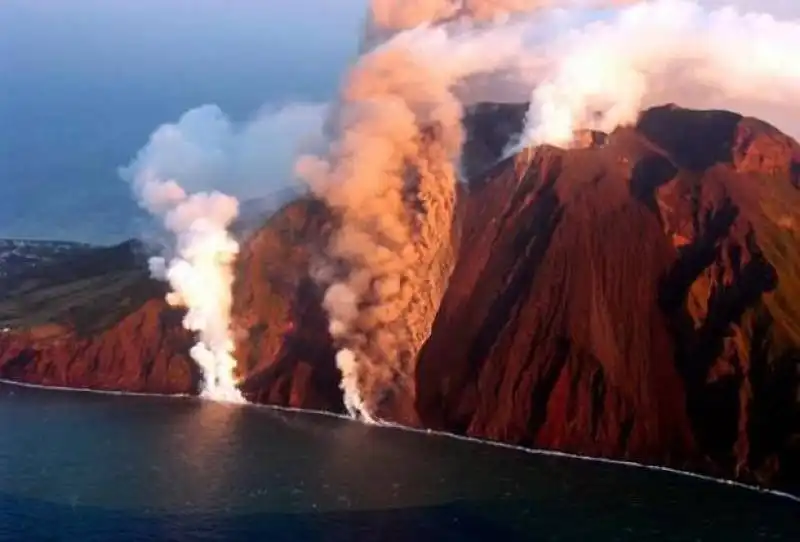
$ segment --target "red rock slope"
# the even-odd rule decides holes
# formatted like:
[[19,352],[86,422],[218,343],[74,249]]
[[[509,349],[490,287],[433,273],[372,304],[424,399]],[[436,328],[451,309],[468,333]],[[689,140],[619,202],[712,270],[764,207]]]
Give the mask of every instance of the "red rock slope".
[[797,189],[800,146],[764,123],[723,112],[697,112],[665,107],[648,111],[635,129],[618,129],[603,147],[567,151],[544,147],[499,164],[472,186],[458,263],[429,341],[419,360],[417,410],[423,425],[532,446],[693,467],[765,482],[798,483],[800,420],[798,381],[800,364],[800,193]]

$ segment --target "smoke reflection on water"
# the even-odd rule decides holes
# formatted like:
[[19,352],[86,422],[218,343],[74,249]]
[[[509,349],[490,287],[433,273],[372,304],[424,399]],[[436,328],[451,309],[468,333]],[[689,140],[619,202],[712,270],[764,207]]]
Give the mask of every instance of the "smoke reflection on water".
[[[233,481],[228,479],[236,472],[230,472],[232,465],[224,459],[241,439],[237,438],[242,431],[243,410],[231,404],[222,404],[202,400],[188,408],[181,408],[172,421],[172,430],[160,432],[163,448],[158,455],[166,460],[165,469],[158,472],[163,478],[158,485],[166,489],[175,488],[179,493],[191,496],[192,501],[184,504],[204,510],[213,510],[222,496],[222,502]],[[180,480],[179,488],[174,484]],[[193,473],[203,473],[199,476]]]
[[313,506],[317,508],[329,508],[342,510],[395,508],[400,505],[427,506],[442,504],[457,496],[431,490],[431,483],[447,475],[449,468],[439,455],[404,454],[398,442],[381,438],[379,433],[385,429],[346,418],[341,420],[331,417],[324,421],[316,416],[310,417],[308,413],[272,411],[268,415],[294,432],[318,438],[327,444],[315,465],[315,484],[318,489]]
[[[383,429],[331,416],[311,416],[307,413],[276,410],[268,408],[250,408],[207,401],[191,401],[182,405],[170,424],[170,431],[158,431],[161,438],[156,456],[166,458],[166,465],[158,470],[153,492],[147,500],[152,503],[161,502],[164,510],[179,509],[186,507],[229,514],[232,508],[278,511],[316,510],[320,512],[388,509],[407,506],[435,506],[464,495],[463,488],[456,492],[430,490],[438,475],[444,479],[451,470],[439,455],[404,454],[396,441],[386,440],[377,433]],[[481,484],[476,484],[466,492],[475,497],[488,492]],[[254,447],[253,439],[262,442]]]
[[[445,433],[388,424],[367,425],[334,413],[263,405],[218,403],[190,397],[143,396],[134,400],[136,394],[45,387],[0,381],[0,411],[16,420],[13,430],[0,432],[0,455],[21,453],[41,476],[26,477],[23,469],[0,472],[1,491],[13,488],[30,497],[103,506],[107,508],[146,508],[153,511],[192,508],[223,511],[232,507],[255,506],[258,511],[295,509],[342,510],[437,504],[465,498],[483,499],[528,493],[551,485],[550,461],[569,467],[559,479],[560,487],[548,487],[549,495],[572,491],[570,480],[583,463],[597,481],[606,473],[627,474],[633,466],[680,483],[682,477],[731,486],[800,502],[799,496],[657,466],[532,449]],[[291,499],[286,499],[286,489],[296,481],[298,486],[290,488]]]

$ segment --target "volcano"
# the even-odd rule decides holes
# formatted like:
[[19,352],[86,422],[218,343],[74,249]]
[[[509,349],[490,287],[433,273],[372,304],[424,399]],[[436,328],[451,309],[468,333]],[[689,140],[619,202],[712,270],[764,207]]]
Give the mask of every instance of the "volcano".
[[[800,144],[766,123],[730,112],[688,110],[671,104],[643,111],[636,124],[607,133],[578,134],[570,149],[539,145],[504,159],[503,152],[523,125],[527,104],[482,104],[467,114],[463,169],[468,179],[460,188],[456,228],[457,260],[431,333],[417,360],[415,394],[392,398],[381,407],[382,419],[528,446],[684,468],[795,490],[800,490]],[[135,241],[108,248],[80,248],[0,280],[0,378],[33,384],[167,394],[196,394],[201,376],[187,353],[194,338],[181,327],[182,312],[164,302],[165,286],[148,278],[145,247]],[[313,257],[321,251],[331,230],[331,217],[324,203],[303,195],[264,219],[262,227],[250,227],[237,263],[233,313],[242,391],[253,402],[344,412],[339,376],[319,289],[308,275]]]

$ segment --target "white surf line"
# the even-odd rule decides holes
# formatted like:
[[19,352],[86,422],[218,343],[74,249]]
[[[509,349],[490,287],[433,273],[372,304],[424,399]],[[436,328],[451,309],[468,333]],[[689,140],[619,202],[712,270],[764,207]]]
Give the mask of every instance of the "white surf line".
[[259,403],[228,403],[210,400],[189,394],[164,394],[76,388],[35,384],[0,379],[0,384],[46,390],[81,392],[118,396],[156,397],[178,399],[191,399],[223,405],[230,404],[236,406],[322,416],[384,429],[396,430],[418,434],[441,437],[540,456],[570,459],[662,472],[766,494],[800,503],[800,496],[786,492],[765,488],[736,481],[668,467],[623,460],[574,454],[560,451],[527,447],[432,429],[416,428],[382,420],[370,423],[355,419],[345,414],[328,411]]
[[507,449],[534,455],[572,459],[627,467],[631,467],[654,471],[659,471],[705,481],[744,489],[787,499],[800,503],[800,495],[796,495],[786,492],[765,488],[736,481],[673,468],[664,466],[641,463],[633,461],[581,455],[553,450],[530,448],[498,441],[487,440],[438,430],[415,428],[389,422],[381,421],[378,425],[384,427],[397,429],[422,434],[446,437],[462,441],[486,445],[499,448]]
[[[361,423],[359,420],[357,420],[346,414],[329,411],[313,409],[306,409],[298,407],[292,407],[280,405],[249,402],[243,405],[253,408],[265,409],[295,413],[308,414],[344,420],[345,421]],[[362,425],[371,425],[366,423]]]
[[206,398],[199,395],[186,393],[182,394],[174,394],[146,392],[140,392],[59,386],[29,383],[0,378],[0,385],[8,385],[8,386],[60,392],[86,393],[99,395],[159,398],[178,400],[190,400],[218,405],[233,405],[243,407],[274,410],[324,416],[350,421],[358,421],[345,414],[328,411],[269,404],[247,402],[243,403],[222,401]]
[[103,395],[120,396],[149,397],[174,398],[191,398],[196,396],[189,394],[167,394],[155,393],[97,389],[93,388],[80,388],[29,383],[5,379],[0,378],[0,384],[25,388],[47,390],[52,390],[62,392],[79,392]]

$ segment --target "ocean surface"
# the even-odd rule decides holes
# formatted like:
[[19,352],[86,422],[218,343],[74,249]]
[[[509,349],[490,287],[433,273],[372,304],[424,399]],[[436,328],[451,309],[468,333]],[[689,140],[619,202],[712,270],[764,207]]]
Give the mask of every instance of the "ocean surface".
[[468,541],[565,540],[800,540],[800,504],[786,498],[659,471],[532,454],[436,435],[367,426],[334,417],[248,406],[221,405],[192,399],[121,396],[25,388],[0,384],[0,541],[221,541],[225,540],[304,541]]

